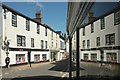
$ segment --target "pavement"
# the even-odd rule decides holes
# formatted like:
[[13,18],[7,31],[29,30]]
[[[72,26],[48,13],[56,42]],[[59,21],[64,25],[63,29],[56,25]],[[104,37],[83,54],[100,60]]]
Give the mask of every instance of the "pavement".
[[3,75],[6,74],[10,73],[24,70],[38,67],[39,66],[46,64],[49,64],[51,62],[44,62],[40,63],[35,63],[31,64],[31,68],[29,64],[20,65],[14,66],[12,66],[8,68],[2,68],[2,71]]
[[[63,60],[55,62],[47,62],[32,64],[32,67],[29,66],[29,64],[17,66],[13,66],[9,68],[3,68],[3,79],[1,80],[49,80],[47,79],[54,80],[70,80],[68,79],[69,75],[69,67],[68,63],[69,63],[68,59],[64,60]],[[116,64],[103,64],[101,67],[101,64],[96,62],[97,63],[91,62],[80,62],[80,76],[81,80],[120,80],[120,65]],[[71,80],[76,80],[76,64],[74,63],[72,63],[72,77],[73,79]]]
[[81,63],[80,67],[84,69],[85,70],[81,70],[81,76],[87,75],[91,75],[104,76],[120,76],[120,65],[116,64],[107,63],[103,63],[101,67],[101,63],[95,62],[97,63],[91,62],[81,62]]
[[[103,63],[101,67],[101,63],[95,62],[80,62],[80,78],[83,80],[120,80],[120,65],[116,64],[112,64],[108,63],[110,64],[106,63]],[[76,78],[76,71],[73,71],[72,73],[72,77],[75,78]],[[75,64],[74,64],[75,66],[77,65]]]

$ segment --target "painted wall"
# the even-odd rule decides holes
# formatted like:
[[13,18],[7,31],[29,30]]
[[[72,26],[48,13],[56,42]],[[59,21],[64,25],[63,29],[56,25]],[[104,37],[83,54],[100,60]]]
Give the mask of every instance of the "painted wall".
[[[37,34],[37,23],[31,20],[30,21],[30,31],[27,31],[26,28],[26,18],[19,15],[17,15],[17,27],[12,26],[12,12],[8,10],[6,11],[8,12],[4,13],[4,9],[3,8],[2,13],[6,16],[6,20],[4,17],[5,16],[1,16],[3,17],[3,30],[2,28],[3,34],[3,38],[2,36],[3,40],[2,41],[6,40],[5,39],[5,36],[7,36],[7,41],[8,39],[10,43],[9,47],[16,48],[21,48],[25,49],[23,48],[30,49],[41,49],[41,40],[43,40],[44,42],[44,46],[43,50],[46,50],[44,51],[31,51],[31,60],[33,63],[34,59],[34,55],[39,54],[40,54],[40,61],[44,60],[42,58],[42,54],[46,54],[48,56],[46,57],[48,61],[50,58],[50,49],[57,50],[59,51],[60,47],[60,38],[59,36],[61,35],[57,34],[55,34],[57,33],[53,30],[49,28],[47,28],[47,32],[47,36],[45,36],[45,28],[47,27],[42,26],[44,25],[39,25],[40,29],[40,34]],[[28,51],[9,51],[9,56],[11,59],[10,65],[11,64],[16,64],[16,55],[19,54],[25,54],[25,61],[26,63],[28,59],[26,58],[28,58],[27,53],[28,55]],[[25,36],[26,38],[26,46],[17,46],[17,35]],[[6,57],[6,54],[4,50],[0,50],[2,51],[2,65],[5,66],[5,61],[4,61]],[[34,38],[34,47],[31,47],[31,38]],[[47,42],[47,51],[45,48],[45,42],[46,40]],[[53,48],[51,44],[51,43],[53,42]],[[52,31],[53,33],[53,40],[52,37]],[[57,42],[57,46],[56,44]]]
[[[120,35],[118,30],[120,29],[118,26],[120,25],[114,25],[114,13],[113,13],[109,15],[104,17],[105,21],[105,29],[102,29],[101,31],[100,19],[96,21],[92,24],[94,24],[94,31],[95,32],[91,33],[91,24],[87,25],[85,28],[85,36],[83,36],[83,28],[80,29],[80,49],[87,49],[96,48],[103,47],[120,46],[119,42],[120,43],[119,39],[120,41],[119,37],[120,39],[119,35]],[[106,45],[106,40],[105,35],[109,34],[113,34],[111,33],[115,33],[115,44],[113,45]],[[96,50],[94,52],[94,50],[92,51],[81,51],[81,59],[83,59],[84,55],[83,57],[84,53],[92,54],[90,53],[96,53],[97,55],[97,60],[100,60],[100,51]],[[119,57],[119,51],[117,50],[104,50],[104,61],[106,61],[106,53],[115,52],[117,54],[117,58],[120,58]],[[100,37],[100,46],[96,46],[96,38],[99,37]],[[87,48],[87,40],[90,40],[90,48]],[[85,48],[83,48],[83,40],[85,40]],[[120,60],[118,59],[117,62],[120,63]]]

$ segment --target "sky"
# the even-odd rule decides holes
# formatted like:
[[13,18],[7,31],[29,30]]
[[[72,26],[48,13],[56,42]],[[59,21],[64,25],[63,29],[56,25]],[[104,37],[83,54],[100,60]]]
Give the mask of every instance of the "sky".
[[93,7],[90,9],[94,12],[94,16],[98,16],[97,17],[102,15],[103,14],[116,7],[120,4],[120,3],[116,2],[99,2],[95,3]]
[[[67,9],[67,2],[5,2],[3,3],[10,7],[23,14],[31,18],[35,18],[35,13],[37,10],[41,10],[42,12],[42,19],[44,23],[52,27],[55,31],[59,31],[66,32],[66,25]],[[40,6],[38,9],[36,5],[39,5]]]
[[[89,10],[93,12],[93,16],[97,18],[98,17],[105,14],[106,13],[110,10],[113,9],[119,5],[120,5],[120,1],[119,3],[117,2],[98,2],[94,3],[94,4],[91,9],[92,10]],[[82,24],[87,23],[88,23],[88,17],[87,15]]]
[[[42,19],[44,23],[52,27],[55,31],[59,31],[66,32],[66,26],[67,10],[67,6],[68,8],[67,2],[7,2],[3,3],[14,9],[18,11],[19,12],[23,13],[23,14],[32,18],[35,18],[35,13],[37,10],[37,5],[41,6],[39,8],[39,10],[43,11],[42,12]],[[116,2],[97,2],[99,3],[95,3],[95,4],[92,8],[93,13],[94,11],[94,16],[97,17],[103,14],[111,9],[116,6]],[[86,24],[87,17],[83,22],[83,23],[85,22]]]

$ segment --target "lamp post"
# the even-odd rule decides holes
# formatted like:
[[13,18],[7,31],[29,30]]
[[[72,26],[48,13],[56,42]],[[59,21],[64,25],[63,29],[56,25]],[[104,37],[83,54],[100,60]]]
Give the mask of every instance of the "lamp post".
[[28,51],[28,62],[31,68],[31,51]]
[[101,67],[103,62],[104,56],[104,51],[102,47],[100,50],[100,54],[101,62]]

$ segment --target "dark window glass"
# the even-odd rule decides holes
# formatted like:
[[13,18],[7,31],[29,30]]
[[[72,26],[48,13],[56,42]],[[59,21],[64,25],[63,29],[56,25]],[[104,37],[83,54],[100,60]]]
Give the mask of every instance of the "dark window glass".
[[41,49],[45,48],[44,47],[44,43],[42,39],[41,41]]
[[100,37],[97,37],[96,40],[96,46],[100,46]]
[[12,26],[17,27],[17,15],[12,13]]
[[90,48],[90,40],[87,40],[87,48]]
[[101,29],[105,29],[105,21],[103,17],[101,20],[100,18],[101,24]]
[[114,13],[114,24],[116,25],[120,24],[120,9],[119,11]]
[[17,46],[26,46],[26,40],[25,36],[23,36],[17,35]]
[[38,23],[37,26],[37,34],[40,34],[40,27]]
[[85,34],[85,28],[83,28],[83,37]]
[[47,36],[47,28],[45,28],[45,36]]
[[30,21],[28,20],[26,20],[26,30],[29,31],[30,31]]
[[85,40],[83,40],[83,48],[85,48]]
[[106,45],[114,45],[115,43],[115,34],[114,33],[112,34],[107,34],[106,37]]
[[95,32],[94,31],[94,24],[92,22],[91,27],[91,33]]
[[47,50],[47,41],[45,41],[45,47]]
[[31,47],[34,47],[34,38],[31,38]]

